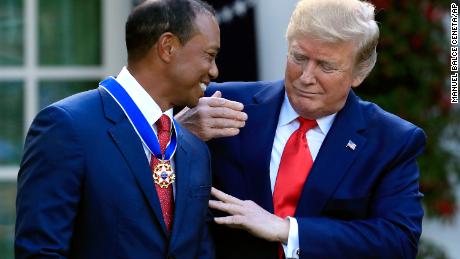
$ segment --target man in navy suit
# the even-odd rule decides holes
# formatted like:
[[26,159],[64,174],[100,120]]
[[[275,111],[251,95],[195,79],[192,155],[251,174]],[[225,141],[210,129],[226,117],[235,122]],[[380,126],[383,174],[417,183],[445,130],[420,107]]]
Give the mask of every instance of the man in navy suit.
[[209,235],[208,201],[211,189],[211,177],[209,152],[205,144],[186,129],[171,121],[174,106],[195,106],[203,93],[204,88],[218,73],[215,58],[220,46],[220,33],[214,11],[209,5],[197,0],[160,0],[145,2],[133,10],[126,24],[126,42],[128,53],[128,63],[116,78],[105,79],[97,89],[75,95],[44,108],[36,117],[26,138],[25,149],[18,178],[17,209],[15,244],[15,258],[214,258],[214,247]]
[[287,30],[288,54],[284,80],[275,82],[232,83],[214,84],[207,91],[213,97],[201,98],[199,106],[178,115],[178,119],[185,122],[193,132],[208,142],[211,151],[214,189],[210,193],[218,199],[210,201],[210,207],[226,213],[216,215],[215,239],[218,258],[335,258],[416,258],[423,214],[418,183],[419,173],[415,160],[425,146],[425,135],[421,129],[406,121],[381,109],[377,105],[361,100],[351,89],[360,85],[375,65],[379,30],[374,18],[374,5],[358,0],[302,0],[297,5]]

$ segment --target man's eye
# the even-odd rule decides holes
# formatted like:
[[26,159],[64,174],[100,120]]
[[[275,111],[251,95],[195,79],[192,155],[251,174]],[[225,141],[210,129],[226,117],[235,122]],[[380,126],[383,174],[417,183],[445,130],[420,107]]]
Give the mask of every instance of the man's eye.
[[209,62],[211,62],[215,60],[217,55],[218,54],[212,53],[205,53],[207,54],[206,57]]
[[297,63],[301,63],[307,60],[307,57],[306,57],[302,55],[298,55],[294,54],[293,57],[295,62]]
[[337,69],[330,65],[326,64],[322,64],[320,65],[322,70],[327,73],[330,73],[336,71]]

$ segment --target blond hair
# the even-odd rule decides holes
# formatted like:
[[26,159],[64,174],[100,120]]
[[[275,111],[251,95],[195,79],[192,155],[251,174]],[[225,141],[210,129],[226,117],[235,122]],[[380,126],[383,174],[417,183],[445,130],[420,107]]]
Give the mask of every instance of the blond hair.
[[375,65],[377,57],[376,47],[378,42],[379,34],[379,29],[376,22],[374,13],[375,7],[370,3],[358,0],[300,0],[297,5],[291,17],[286,34],[289,46],[293,38],[304,35],[318,39],[318,40],[332,43],[353,41],[357,44],[355,66],[358,76],[365,78],[371,71]]

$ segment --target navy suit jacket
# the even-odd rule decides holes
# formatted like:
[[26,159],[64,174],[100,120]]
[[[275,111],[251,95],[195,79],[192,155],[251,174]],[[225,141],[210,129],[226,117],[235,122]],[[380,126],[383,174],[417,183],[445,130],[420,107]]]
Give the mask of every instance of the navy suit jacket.
[[[342,110],[338,112],[334,122],[321,147],[304,186],[295,213],[299,228],[300,258],[415,258],[420,234],[423,212],[418,184],[419,172],[415,158],[421,153],[425,143],[425,136],[422,130],[396,116],[384,111],[376,105],[361,100],[351,91]],[[207,91],[208,96],[219,89],[225,98],[242,102],[248,115],[246,125],[237,136],[212,140],[209,144],[212,158],[213,185],[225,192],[241,199],[254,201],[268,211],[274,213],[273,204],[270,186],[269,167],[273,142],[278,120],[279,113],[285,94],[283,81],[272,82],[234,83],[214,84]],[[217,258],[277,258],[277,245],[252,236],[244,231],[232,229],[216,225],[213,229],[215,237]],[[346,146],[350,140],[357,145],[355,150]]]
[[213,258],[213,245],[209,236],[208,219],[208,203],[211,185],[211,175],[208,149],[205,144],[182,127],[178,136],[178,145],[175,157],[176,183],[174,220],[171,233],[167,234],[151,171],[141,141],[118,104],[103,90],[97,89],[72,96],[46,108],[37,115],[26,138],[24,155],[18,177],[17,212],[15,243],[16,258],[152,258]]

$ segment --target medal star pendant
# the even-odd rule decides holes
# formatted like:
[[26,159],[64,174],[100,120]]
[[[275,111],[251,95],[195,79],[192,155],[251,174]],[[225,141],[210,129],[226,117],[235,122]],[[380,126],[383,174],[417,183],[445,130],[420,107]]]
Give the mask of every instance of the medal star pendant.
[[175,175],[169,162],[164,160],[159,160],[159,162],[154,168],[153,172],[153,176],[154,182],[160,186],[162,188],[168,188],[169,185],[173,183],[175,179]]

